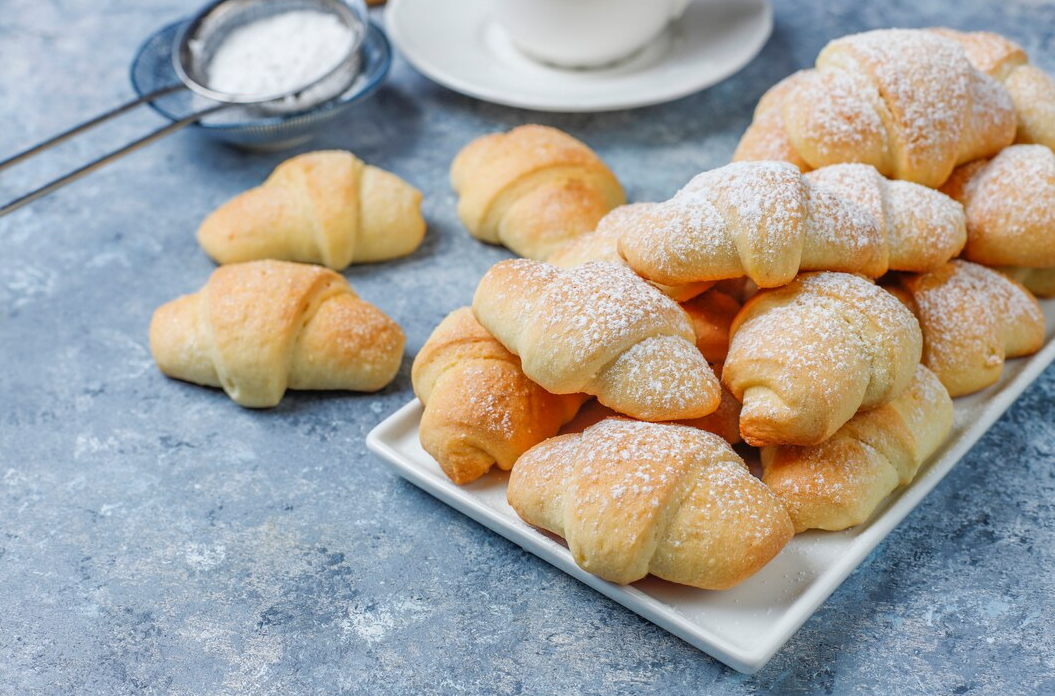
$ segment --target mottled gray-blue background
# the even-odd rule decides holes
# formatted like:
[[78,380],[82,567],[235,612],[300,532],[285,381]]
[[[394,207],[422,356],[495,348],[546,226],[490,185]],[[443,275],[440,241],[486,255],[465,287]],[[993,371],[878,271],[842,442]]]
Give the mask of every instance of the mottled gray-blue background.
[[[876,3],[777,1],[775,34],[759,58],[738,75],[709,90],[669,105],[613,114],[567,116],[533,113],[484,104],[432,85],[398,59],[386,87],[314,144],[347,149],[410,180],[426,193],[427,241],[410,259],[349,271],[355,288],[401,323],[408,334],[407,359],[396,382],[378,396],[289,394],[277,410],[243,411],[220,393],[165,379],[152,367],[146,331],[154,307],[203,283],[213,267],[192,236],[203,215],[228,197],[259,182],[282,157],[238,152],[183,133],[150,147],[0,222],[0,694],[292,694],[468,692],[793,694],[798,693],[1055,694],[1055,370],[1049,369],[943,482],[756,677],[742,677],[402,481],[363,447],[367,431],[410,398],[409,359],[447,310],[468,302],[477,279],[504,252],[473,242],[457,222],[446,170],[456,150],[480,133],[535,120],[564,128],[598,149],[637,200],[663,199],[698,171],[726,163],[763,89],[793,70],[808,65],[828,38],[874,27],[939,25],[1002,30],[1020,41],[1038,64],[1055,71],[1055,4],[1033,0],[999,2],[919,0]],[[144,35],[196,8],[193,0],[3,0],[0,16],[0,155],[15,150],[128,97],[126,67]],[[29,166],[0,175],[0,198],[5,198],[159,122],[143,112]]]

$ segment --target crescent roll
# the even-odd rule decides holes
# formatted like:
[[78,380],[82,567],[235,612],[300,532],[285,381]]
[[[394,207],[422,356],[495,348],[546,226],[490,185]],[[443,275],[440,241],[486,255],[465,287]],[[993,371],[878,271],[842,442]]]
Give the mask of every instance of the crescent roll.
[[382,261],[410,254],[420,245],[427,227],[421,213],[421,193],[395,175],[364,163],[347,151],[319,151],[296,156],[280,164],[262,185],[238,195],[208,216],[198,230],[198,240],[205,252],[216,262],[223,264],[265,259],[273,259],[321,264],[340,271],[351,264]]
[[815,445],[827,439],[861,409],[872,409],[897,397],[909,385],[921,356],[923,339],[916,319],[895,297],[866,279],[841,272],[804,274],[785,287],[760,292],[749,300],[733,322],[728,356],[722,374],[723,382],[743,405],[739,429],[746,443],[757,446],[782,444]]
[[550,392],[558,394],[588,393],[618,412],[644,420],[671,420],[700,417],[715,411],[720,401],[720,385],[697,346],[691,321],[677,303],[621,265],[593,262],[567,270],[545,263],[522,259],[499,262],[482,279],[473,298],[473,311],[478,321],[510,351],[520,357],[525,375]]
[[742,162],[699,174],[667,202],[638,206],[622,220],[623,232],[619,240],[619,252],[632,269],[650,281],[674,285],[747,276],[761,287],[776,287],[790,282],[801,270],[829,270],[857,272],[878,278],[888,269],[887,244],[875,219],[858,205],[810,184],[793,165],[781,162]]
[[639,422],[616,418],[602,421],[579,434],[564,435],[543,442],[525,453],[511,472],[507,493],[509,503],[524,521],[565,538],[573,558],[580,567],[613,583],[628,584],[651,574],[670,581],[706,589],[730,588],[757,572],[776,555],[793,536],[793,524],[779,499],[751,474],[741,458],[718,436],[687,426]]
[[888,266],[890,270],[921,272],[937,268],[961,253],[967,238],[967,222],[963,206],[941,192],[912,182],[886,179],[873,166],[861,164],[838,164],[817,169],[806,174],[805,179],[813,185],[863,206],[877,222],[888,247]]
[[443,471],[457,484],[469,483],[486,474],[494,465],[508,472],[521,454],[540,442],[557,434],[563,424],[572,419],[587,397],[579,394],[552,395],[523,375],[518,358],[507,350],[475,320],[469,307],[454,310],[437,326],[414,360],[412,371],[413,389],[425,407],[419,428],[422,447],[436,459]]
[[969,59],[976,68],[1001,82],[1010,95],[1017,115],[1016,141],[1020,143],[1037,143],[1055,150],[1055,80],[1038,68],[1030,64],[1026,54],[1019,45],[998,34],[987,32],[961,32],[944,27],[932,31],[956,41],[961,45]]
[[914,479],[921,466],[947,438],[953,423],[953,402],[940,381],[926,367],[919,365],[911,384],[901,395],[884,405],[857,414],[826,441],[810,447],[776,446],[762,448],[763,481],[785,504],[798,533],[810,529],[841,530],[867,521],[880,504],[896,489],[907,485]]
[[520,256],[544,260],[566,241],[593,229],[604,214],[625,202],[625,194],[613,173],[589,147],[558,129],[537,125],[524,125],[505,133],[490,134],[476,139],[460,151],[452,163],[450,173],[452,185],[458,196],[458,214],[470,234],[483,241],[506,246]]
[[405,339],[399,326],[371,304],[359,299],[342,276],[322,267],[277,261],[258,261],[217,267],[202,290],[165,304],[154,313],[150,328],[150,349],[160,370],[168,376],[206,386],[220,387],[241,406],[258,408],[276,406],[287,389],[377,391],[391,382],[400,367]]
[[887,29],[847,36],[830,42],[818,56],[815,71],[807,72],[792,86],[783,101],[783,121],[791,146],[811,168],[847,162],[870,164],[886,177],[909,180],[932,187],[941,186],[957,165],[996,153],[1015,139],[1016,115],[1010,94],[997,81],[975,68],[958,42],[925,30]]
[[968,236],[963,255],[966,259],[989,266],[1018,266],[1044,268],[1055,268],[1055,152],[1041,145],[1014,145],[1003,150],[990,160],[979,160],[958,168],[941,190],[963,204],[966,214]]
[[1020,284],[998,272],[966,261],[955,260],[938,270],[926,274],[902,276],[899,297],[917,317],[923,334],[923,362],[941,381],[953,397],[969,394],[998,382],[1006,359],[1033,354],[1042,347],[1045,335],[1044,317],[1035,298]]

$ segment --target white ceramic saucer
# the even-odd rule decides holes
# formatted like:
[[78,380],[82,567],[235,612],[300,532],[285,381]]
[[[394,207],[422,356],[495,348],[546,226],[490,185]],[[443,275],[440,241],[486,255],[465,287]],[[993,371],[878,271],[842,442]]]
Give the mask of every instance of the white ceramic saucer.
[[424,75],[456,91],[488,101],[512,106],[558,112],[592,112],[632,108],[670,101],[708,87],[735,73],[758,54],[772,30],[772,12],[767,0],[693,0],[683,17],[652,44],[620,63],[600,69],[572,70],[545,65],[522,55],[488,13],[489,0],[389,0],[384,22],[392,41],[407,60]]

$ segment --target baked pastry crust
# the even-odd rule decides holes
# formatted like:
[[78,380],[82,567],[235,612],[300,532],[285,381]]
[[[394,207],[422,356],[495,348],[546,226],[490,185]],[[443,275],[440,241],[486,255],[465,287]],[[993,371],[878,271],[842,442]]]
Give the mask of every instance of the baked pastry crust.
[[293,157],[279,165],[262,185],[236,196],[208,216],[197,231],[198,242],[212,259],[221,264],[270,259],[322,264],[335,270],[342,270],[351,264],[383,261],[412,253],[421,243],[427,227],[421,213],[422,194],[396,175],[364,163],[347,151],[319,151]]
[[1055,269],[1055,152],[1041,145],[1014,145],[1003,150],[990,160],[978,160],[958,168],[942,188],[945,193],[963,204],[967,222],[967,242],[963,252],[964,258],[987,266],[1017,266]]
[[1006,359],[1032,354],[1042,347],[1045,335],[1044,318],[1037,300],[1022,285],[998,272],[968,261],[954,260],[939,270],[928,273],[901,277],[898,296],[918,318],[924,340],[922,361],[941,381],[953,397],[969,394],[990,386],[999,380]]
[[619,252],[634,271],[654,282],[676,285],[746,276],[762,287],[776,287],[789,283],[800,271],[830,270],[862,273],[876,278],[887,271],[887,245],[875,219],[860,206],[808,183],[794,166],[781,162],[740,162],[706,172],[695,177],[670,200],[657,204],[639,204],[620,221],[623,231],[619,241]]
[[757,446],[781,444],[816,445],[830,437],[859,410],[874,408],[897,397],[907,388],[920,361],[923,338],[914,316],[888,292],[860,276],[838,273],[804,274],[785,287],[761,292],[747,302],[732,324],[730,348],[721,379],[743,406],[739,427],[745,442]]
[[278,261],[257,261],[218,267],[202,289],[161,306],[154,314],[150,328],[150,349],[160,370],[168,376],[206,386],[221,387],[239,405],[258,408],[276,406],[287,389],[377,391],[391,382],[400,367],[406,337],[400,327],[374,306],[358,298],[345,279],[333,271],[317,266]]
[[720,401],[720,385],[696,345],[691,321],[677,303],[621,265],[593,262],[570,269],[524,259],[502,261],[491,268],[481,281],[474,296],[473,311],[478,321],[511,352],[520,357],[525,374],[550,392],[558,394],[588,393],[597,396],[602,403],[633,418],[658,421],[700,417],[715,411]]
[[596,224],[609,210],[625,203],[625,194],[613,173],[589,147],[562,131],[541,125],[524,125],[505,133],[496,133],[477,138],[462,149],[452,163],[450,173],[452,186],[458,195],[458,214],[471,235],[483,241],[506,246],[520,256],[544,261],[566,241],[595,229]]
[[413,389],[424,406],[419,430],[422,447],[437,461],[444,472],[457,484],[471,483],[494,467],[508,472],[521,454],[540,442],[557,434],[563,424],[572,419],[587,397],[581,394],[553,395],[530,380],[522,371],[519,358],[508,351],[475,320],[469,307],[453,311],[438,325],[415,358],[412,369]]
[[675,582],[705,589],[723,589],[738,584],[769,562],[793,536],[793,525],[779,499],[750,473],[743,461],[719,436],[681,425],[649,423],[616,418],[602,421],[579,434],[563,435],[546,441],[525,453],[512,471],[507,492],[508,502],[525,522],[566,538],[574,561],[589,572],[616,583],[627,584],[651,574]]
[[785,504],[798,533],[811,529],[840,530],[865,522],[894,490],[907,485],[914,479],[921,466],[947,438],[953,423],[953,407],[951,397],[936,376],[920,364],[912,382],[902,394],[886,404],[857,414],[826,441],[811,447],[775,446],[762,448],[763,481]]

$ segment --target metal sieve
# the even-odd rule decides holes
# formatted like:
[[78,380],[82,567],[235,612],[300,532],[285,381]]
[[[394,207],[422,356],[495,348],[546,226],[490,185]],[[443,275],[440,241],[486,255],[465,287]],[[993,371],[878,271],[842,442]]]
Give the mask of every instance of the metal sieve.
[[[208,100],[230,104],[255,105],[262,111],[270,113],[300,111],[322,103],[342,93],[357,77],[359,66],[359,50],[366,33],[365,21],[360,20],[367,15],[362,0],[357,0],[361,14],[357,15],[349,6],[340,0],[219,0],[206,8],[184,26],[173,49],[173,64],[180,81],[194,92]],[[353,41],[348,51],[332,69],[314,81],[287,92],[275,94],[240,94],[218,91],[209,85],[208,70],[213,57],[231,33],[251,23],[296,10],[324,11],[335,16],[352,33]]]
[[[359,51],[368,29],[368,13],[363,0],[218,0],[205,7],[184,26],[173,48],[173,65],[180,82],[162,87],[71,128],[0,162],[0,172],[145,103],[188,89],[201,98],[200,109],[103,156],[0,207],[0,218],[127,154],[213,114],[236,106],[266,115],[306,111],[338,96],[350,86],[357,76],[360,64]],[[332,14],[352,32],[353,38],[349,51],[339,63],[318,79],[281,94],[235,94],[214,90],[208,83],[209,62],[218,48],[232,32],[252,22],[294,10],[311,10]]]

